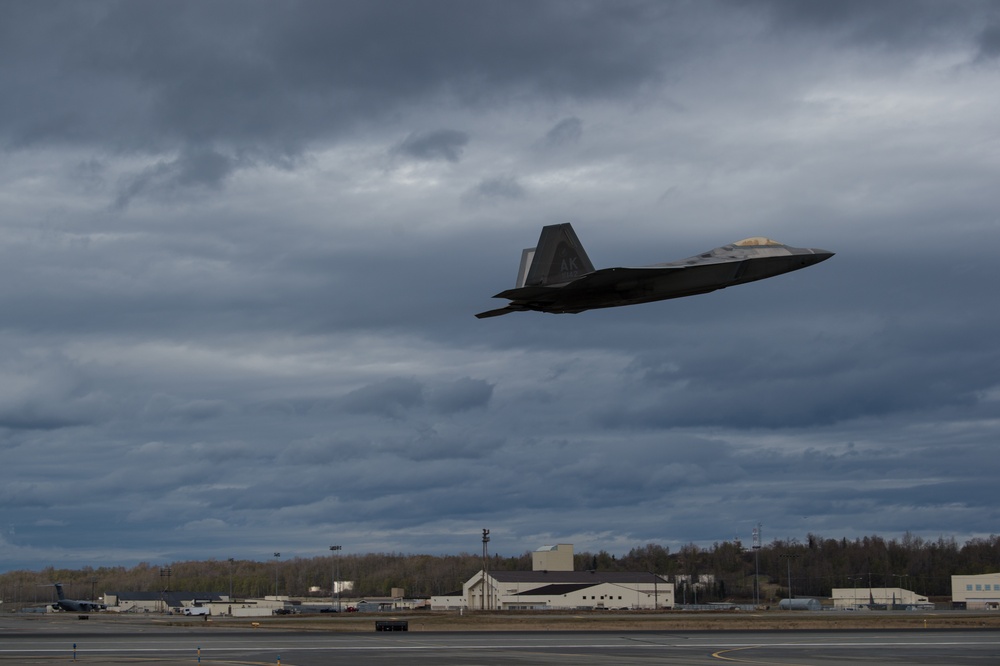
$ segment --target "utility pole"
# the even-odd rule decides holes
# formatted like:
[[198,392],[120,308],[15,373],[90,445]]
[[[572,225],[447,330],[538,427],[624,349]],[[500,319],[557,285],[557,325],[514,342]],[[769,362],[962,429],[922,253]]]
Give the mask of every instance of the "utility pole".
[[229,598],[230,604],[233,600],[233,578],[234,558],[228,558],[229,566]]

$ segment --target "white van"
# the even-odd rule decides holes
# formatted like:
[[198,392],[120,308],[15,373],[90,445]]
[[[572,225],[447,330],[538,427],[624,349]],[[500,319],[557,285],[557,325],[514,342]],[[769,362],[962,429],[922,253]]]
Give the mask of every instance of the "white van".
[[210,608],[206,607],[200,607],[197,606],[193,607],[185,607],[183,610],[183,615],[188,616],[195,616],[210,615]]

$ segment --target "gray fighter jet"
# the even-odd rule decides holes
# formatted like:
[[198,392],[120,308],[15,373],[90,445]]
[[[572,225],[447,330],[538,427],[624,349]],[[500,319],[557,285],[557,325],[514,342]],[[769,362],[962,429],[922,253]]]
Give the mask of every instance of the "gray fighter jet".
[[728,287],[771,277],[810,266],[830,258],[834,253],[820,249],[791,247],[764,237],[748,238],[683,260],[635,268],[621,267],[596,270],[570,224],[544,226],[537,247],[523,250],[515,288],[498,293],[493,297],[511,300],[508,306],[476,314],[477,318],[493,317],[519,311],[535,311],[551,313],[577,313],[591,309],[623,306],[702,294]]
[[60,583],[54,583],[58,599],[56,603],[52,604],[53,610],[60,610],[72,612],[88,612],[108,609],[106,605],[90,601],[67,599],[64,594],[62,584]]

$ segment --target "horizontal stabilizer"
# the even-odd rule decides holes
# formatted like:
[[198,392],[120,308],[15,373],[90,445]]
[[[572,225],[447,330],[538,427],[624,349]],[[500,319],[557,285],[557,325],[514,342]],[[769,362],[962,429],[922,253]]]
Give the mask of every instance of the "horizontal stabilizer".
[[480,319],[494,317],[503,315],[520,310],[519,308],[513,308],[508,306],[508,307],[501,308],[488,311],[476,314],[475,316]]

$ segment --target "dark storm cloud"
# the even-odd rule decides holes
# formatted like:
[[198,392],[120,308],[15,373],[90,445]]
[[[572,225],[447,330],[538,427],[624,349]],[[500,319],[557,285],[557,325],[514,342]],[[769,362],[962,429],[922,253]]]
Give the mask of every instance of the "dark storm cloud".
[[996,7],[988,0],[969,2],[965,7],[966,11],[956,11],[955,6],[933,0],[881,0],[875,3],[862,0],[843,0],[835,3],[813,2],[798,2],[794,0],[760,0],[753,3],[764,8],[780,29],[807,29],[823,35],[833,35],[857,44],[902,48],[922,48],[932,44],[944,44],[954,39],[956,29],[967,29],[975,24],[977,16],[987,15]]
[[479,380],[466,377],[453,382],[437,386],[430,392],[429,403],[435,409],[444,413],[452,413],[487,406],[493,393],[494,385],[484,380]]
[[404,411],[422,405],[424,401],[425,386],[416,380],[408,378],[391,378],[359,388],[346,395],[343,399],[343,405],[346,410],[356,413],[371,413],[394,418],[399,418]]
[[10,349],[0,366],[5,386],[0,392],[0,428],[19,430],[51,430],[100,422],[106,409],[105,398],[82,371],[68,359],[58,354],[39,354],[29,347],[21,350]]
[[463,149],[470,139],[466,133],[454,130],[437,130],[423,133],[412,133],[397,147],[396,152],[423,160],[443,160],[451,162],[458,162],[461,158]]
[[143,170],[139,174],[126,178],[115,201],[115,207],[123,208],[135,197],[143,194],[156,196],[161,198],[175,195],[182,189],[193,187],[202,187],[218,190],[237,165],[236,160],[212,150],[194,149],[186,151],[175,159],[168,162],[160,162]]
[[583,134],[582,121],[574,117],[570,117],[562,120],[546,133],[545,140],[545,144],[550,147],[558,147],[573,144],[579,141]]
[[509,200],[518,200],[528,196],[525,188],[520,184],[515,176],[508,175],[486,178],[464,195],[464,200],[471,203],[486,203]]
[[5,5],[3,61],[15,64],[2,75],[7,102],[0,107],[0,121],[7,146],[23,147],[42,143],[105,143],[114,147],[155,152],[172,143],[218,150],[223,146],[258,149],[275,160],[300,152],[309,140],[334,137],[353,126],[391,113],[400,105],[452,90],[471,103],[498,99],[506,92],[541,92],[584,97],[629,89],[657,75],[654,53],[660,48],[652,32],[637,39],[633,31],[637,21],[660,21],[668,11],[655,4],[552,3],[516,2],[475,6],[462,2],[349,2],[327,3],[197,2],[155,3],[142,7],[127,2],[51,3],[37,12],[17,3]]
[[[990,371],[1000,359],[988,346],[985,330],[997,330],[997,322],[982,322],[990,326],[967,342],[968,347],[928,357],[921,351],[941,344],[934,338],[955,337],[954,327],[930,332],[892,326],[872,333],[869,340],[849,351],[835,340],[814,339],[784,347],[781,353],[749,343],[728,351],[694,348],[665,360],[637,359],[637,370],[643,374],[638,382],[628,381],[623,400],[612,400],[599,413],[598,422],[609,427],[641,424],[659,428],[720,425],[736,427],[797,427],[835,423],[856,418],[943,409],[950,406],[969,407],[977,403],[980,394],[996,383]],[[676,364],[667,372],[656,370],[665,363]],[[969,348],[984,347],[969,354]]]
[[215,399],[184,400],[161,394],[154,396],[146,403],[144,413],[151,419],[160,419],[184,423],[217,418],[226,414],[231,408],[226,401]]
[[1000,17],[995,17],[995,23],[985,28],[979,36],[978,43],[979,49],[978,60],[995,60],[1000,54]]
[[81,417],[70,416],[52,412],[48,404],[43,405],[28,403],[24,403],[11,406],[0,412],[0,427],[15,430],[49,430],[84,425],[87,421]]

